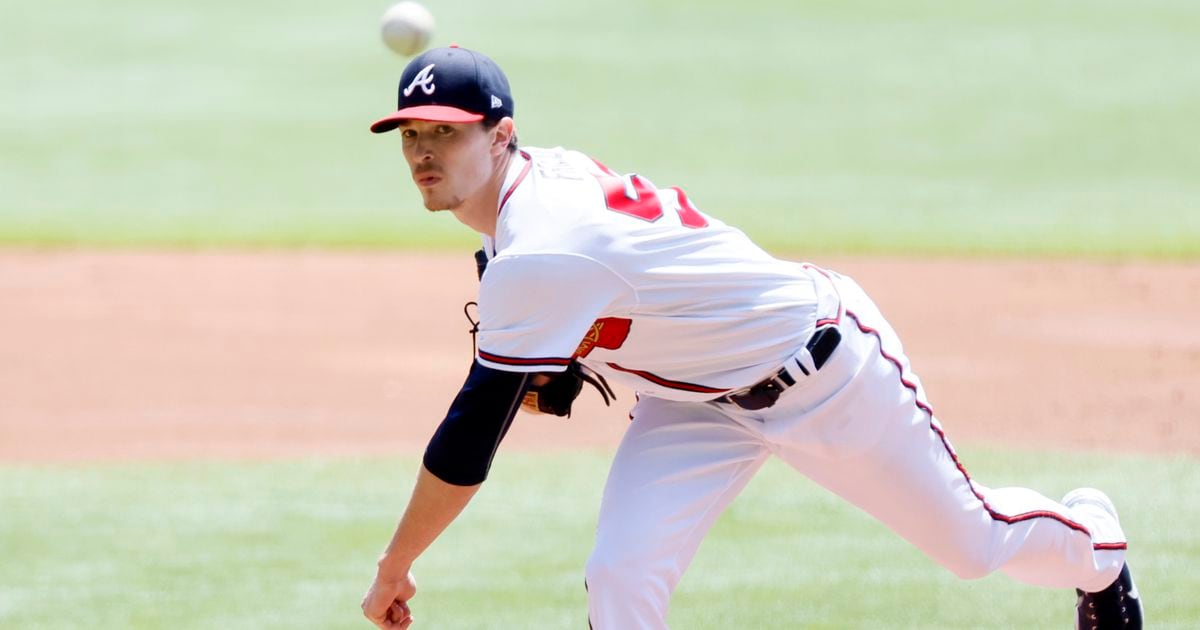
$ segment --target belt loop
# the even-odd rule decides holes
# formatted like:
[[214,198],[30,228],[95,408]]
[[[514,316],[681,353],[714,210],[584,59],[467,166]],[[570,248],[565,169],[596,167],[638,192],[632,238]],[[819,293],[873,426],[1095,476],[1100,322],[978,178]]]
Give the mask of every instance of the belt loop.
[[839,326],[832,324],[817,329],[806,345],[805,351],[807,355],[813,362],[814,368],[818,370],[824,365],[839,345],[842,337]]
[[794,359],[794,363],[803,373],[806,377],[810,376],[819,369],[809,348],[807,345],[800,349]]

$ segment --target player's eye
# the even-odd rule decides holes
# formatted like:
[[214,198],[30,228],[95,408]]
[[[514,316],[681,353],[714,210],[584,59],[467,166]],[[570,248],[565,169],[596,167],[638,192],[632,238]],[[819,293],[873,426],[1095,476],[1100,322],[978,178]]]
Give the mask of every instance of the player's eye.
[[445,135],[449,134],[453,132],[453,128],[448,125],[438,125],[435,129],[436,133],[441,135]]
[[416,131],[412,129],[403,129],[401,132],[402,137],[407,139],[410,138],[414,138],[416,135]]

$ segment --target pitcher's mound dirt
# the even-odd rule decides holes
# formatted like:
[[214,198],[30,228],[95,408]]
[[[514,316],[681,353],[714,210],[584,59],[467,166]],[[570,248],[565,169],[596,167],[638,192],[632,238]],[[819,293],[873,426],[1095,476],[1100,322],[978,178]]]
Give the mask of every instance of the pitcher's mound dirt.
[[[0,460],[60,461],[122,458],[257,457],[414,451],[423,447],[464,377],[472,352],[462,305],[475,295],[474,262],[469,255],[307,253],[117,253],[0,251]],[[955,441],[987,441],[1038,447],[1200,454],[1200,266],[1180,264],[819,259],[813,261],[853,276],[872,294],[900,334],[941,420]],[[505,448],[612,448],[626,423],[631,393],[619,389],[617,406],[606,409],[589,390],[573,419],[521,415]]]

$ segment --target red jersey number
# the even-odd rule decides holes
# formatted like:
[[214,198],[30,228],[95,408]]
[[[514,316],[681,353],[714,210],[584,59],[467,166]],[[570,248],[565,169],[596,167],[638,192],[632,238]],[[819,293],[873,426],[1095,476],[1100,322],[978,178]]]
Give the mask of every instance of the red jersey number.
[[679,215],[682,224],[687,227],[694,228],[702,228],[708,225],[707,221],[699,211],[692,203],[681,189],[673,186],[670,190],[676,191],[679,206],[675,209]]
[[[598,162],[596,163],[605,173],[595,175],[602,188],[608,209],[654,223],[664,215],[663,205],[655,187],[635,174],[620,176]],[[681,189],[675,187],[668,189],[675,192],[677,200],[675,209],[683,226],[691,228],[702,228],[708,225],[706,220],[690,201]]]
[[602,187],[606,200],[607,207],[611,210],[651,222],[658,221],[664,214],[661,202],[654,187],[636,175],[624,177],[608,175],[597,175],[597,179]]

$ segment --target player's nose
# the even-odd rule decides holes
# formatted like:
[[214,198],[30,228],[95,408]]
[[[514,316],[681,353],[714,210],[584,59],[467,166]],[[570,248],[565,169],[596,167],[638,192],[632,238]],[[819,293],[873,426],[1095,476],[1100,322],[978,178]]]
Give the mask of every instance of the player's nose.
[[419,169],[427,169],[434,162],[435,156],[431,151],[415,151],[415,150],[406,155],[406,159],[414,173]]
[[413,148],[414,155],[417,159],[424,160],[432,159],[433,155],[433,143],[429,137],[424,134],[418,134],[414,141]]

